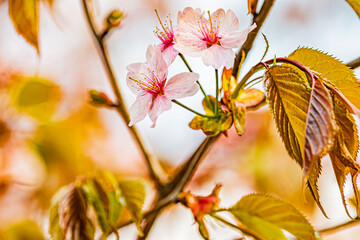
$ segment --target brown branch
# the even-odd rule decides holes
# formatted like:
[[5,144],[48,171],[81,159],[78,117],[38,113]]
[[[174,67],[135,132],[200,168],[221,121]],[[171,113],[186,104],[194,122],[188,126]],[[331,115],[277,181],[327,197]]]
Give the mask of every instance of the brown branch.
[[[92,34],[95,38],[95,42],[100,56],[103,63],[109,79],[113,90],[117,100],[117,110],[125,123],[127,124],[131,121],[128,113],[118,85],[116,79],[115,75],[112,69],[104,44],[104,37],[96,31],[92,16],[91,15],[86,0],[82,0],[87,22],[91,29]],[[161,167],[159,162],[150,155],[145,148],[138,132],[136,128],[133,126],[128,128],[129,129],[138,146],[139,147],[144,158],[151,178],[155,183],[158,189],[162,189],[164,179],[166,179],[166,176]]]
[[335,226],[324,229],[317,231],[323,236],[327,236],[338,232],[346,229],[349,228],[353,227],[359,224],[360,224],[360,220],[359,218],[355,218],[355,219],[349,221]]
[[360,66],[360,57],[356,59],[355,59],[352,61],[346,64],[346,65],[352,69],[354,69]]
[[259,13],[254,17],[253,22],[257,24],[257,26],[254,30],[250,32],[247,39],[241,48],[236,56],[233,68],[233,76],[236,77],[238,73],[239,69],[239,65],[242,59],[241,60],[242,56],[238,53],[241,53],[243,50],[245,54],[245,59],[252,48],[254,42],[259,32],[269,13],[275,1],[276,0],[265,0],[261,8]]

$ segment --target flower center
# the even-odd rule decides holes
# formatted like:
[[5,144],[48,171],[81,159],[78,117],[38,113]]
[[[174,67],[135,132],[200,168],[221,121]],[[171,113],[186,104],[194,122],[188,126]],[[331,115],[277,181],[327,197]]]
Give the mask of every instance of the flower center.
[[174,36],[172,22],[169,18],[170,14],[168,15],[166,20],[163,23],[160,18],[157,10],[155,9],[156,14],[162,28],[162,30],[157,27],[156,26],[156,30],[154,31],[155,35],[165,44],[164,50],[167,46],[172,45]]
[[219,22],[218,16],[215,16],[215,20],[214,18],[213,20],[210,14],[210,11],[208,11],[209,19],[208,23],[207,20],[203,18],[203,15],[200,16],[200,20],[198,21],[199,27],[198,33],[199,31],[203,36],[203,41],[206,41],[207,45],[208,48],[215,44],[221,45],[220,44],[219,40],[222,39],[218,36],[219,34],[220,20]]
[[3,120],[0,120],[0,147],[6,146],[4,145],[7,143],[11,136],[11,131],[7,125]]
[[[166,81],[161,81],[158,74],[155,74],[155,72],[150,70],[150,68],[148,68],[149,72],[151,72],[151,76],[149,76],[143,73],[140,73],[141,76],[143,76],[143,79],[135,79],[131,77],[128,77],[141,89],[138,89],[138,91],[142,90],[152,94],[158,94],[162,95],[163,93],[163,83]],[[135,87],[134,84],[133,87]]]

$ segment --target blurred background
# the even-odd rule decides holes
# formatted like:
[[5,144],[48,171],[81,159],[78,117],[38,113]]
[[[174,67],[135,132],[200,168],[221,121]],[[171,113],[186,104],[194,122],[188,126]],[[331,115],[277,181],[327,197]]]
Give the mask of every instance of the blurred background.
[[[89,104],[88,91],[94,89],[105,92],[110,98],[114,97],[85,19],[81,1],[67,0],[55,0],[51,10],[44,4],[40,4],[40,55],[15,31],[8,14],[7,0],[0,2],[0,239],[47,239],[48,211],[51,198],[59,188],[73,181],[76,176],[100,169],[108,170],[126,178],[148,178],[146,168],[122,120],[115,111],[103,108],[99,109]],[[273,194],[301,209],[317,230],[348,221],[329,159],[325,157],[322,162],[323,170],[319,182],[321,201],[330,219],[326,219],[314,204],[310,196],[304,196],[301,189],[302,171],[295,162],[288,157],[285,149],[277,134],[271,115],[266,106],[248,114],[245,135],[239,138],[231,128],[228,137],[221,136],[202,163],[193,179],[187,188],[196,194],[208,195],[216,183],[222,183],[223,187],[220,193],[222,207],[229,207],[244,195],[254,192]],[[307,46],[330,53],[346,63],[360,56],[360,23],[358,17],[344,0],[277,0],[261,31],[267,36],[270,46],[266,59],[287,56],[299,46]],[[153,32],[159,24],[153,9],[157,8],[161,16],[165,18],[167,14],[176,22],[177,12],[188,6],[213,11],[219,8],[232,9],[238,16],[241,28],[247,27],[252,21],[251,16],[247,14],[247,0],[241,0],[201,0],[184,1],[168,0],[93,0],[95,21],[99,30],[104,29],[106,16],[114,9],[124,11],[127,16],[119,28],[113,31],[106,41],[111,63],[128,106],[136,99],[125,84],[126,66],[131,63],[145,61],[145,53],[148,45],[160,43]],[[200,131],[191,130],[188,125],[194,115],[177,106],[173,106],[171,110],[160,116],[156,128],[150,128],[151,121],[146,119],[139,124],[140,132],[150,152],[158,156],[166,168],[172,169],[184,162],[198,146],[206,136]],[[169,208],[157,219],[148,239],[201,239],[190,211],[178,205]],[[200,73],[200,81],[207,93],[214,94],[215,87],[213,70],[203,65],[200,59],[186,58],[194,71]],[[260,35],[255,42],[253,49],[243,67],[242,74],[259,61],[266,47],[264,39]],[[240,235],[225,227],[212,224],[209,233],[215,239],[238,239]],[[356,227],[331,236],[325,239],[357,239],[360,229]],[[185,104],[201,111],[202,94],[198,93],[193,97],[180,100]],[[179,57],[169,68],[169,77],[188,70]],[[135,239],[137,232],[133,225],[120,230],[121,239]],[[345,187],[347,197],[351,197],[350,185]],[[152,187],[149,183],[149,197],[146,201],[151,202]],[[355,216],[355,210],[349,205],[351,213]],[[261,83],[257,88],[262,89]]]

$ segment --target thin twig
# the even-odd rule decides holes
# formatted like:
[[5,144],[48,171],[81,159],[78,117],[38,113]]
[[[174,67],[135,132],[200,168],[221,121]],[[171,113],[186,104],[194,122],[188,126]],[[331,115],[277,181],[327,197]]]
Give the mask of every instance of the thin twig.
[[358,68],[360,65],[360,56],[359,58],[355,59],[352,61],[346,64],[346,65],[352,69]]
[[275,1],[276,0],[264,0],[264,2],[259,13],[254,18],[252,22],[257,24],[257,26],[254,30],[250,32],[247,39],[241,48],[236,56],[233,68],[233,76],[236,77],[238,73],[239,67],[239,63],[241,62],[242,54],[238,54],[244,51],[245,55],[245,59],[246,58],[251,49],[256,38],[271,9]]
[[[118,85],[116,79],[115,75],[110,64],[109,60],[104,44],[104,36],[99,34],[96,30],[94,23],[87,4],[86,0],[82,0],[87,22],[91,29],[92,34],[95,38],[95,42],[109,79],[113,90],[117,100],[117,110],[124,121],[127,125],[130,121],[130,118],[125,105]],[[140,149],[143,156],[146,162],[149,172],[150,177],[155,183],[158,189],[162,187],[162,179],[167,178],[161,167],[159,162],[150,155],[146,150],[143,144],[139,134],[136,128],[133,126],[129,128],[131,133]]]
[[327,236],[336,233],[345,229],[353,227],[359,224],[360,224],[360,220],[359,218],[355,218],[355,219],[349,221],[335,226],[324,229],[317,231],[323,236]]

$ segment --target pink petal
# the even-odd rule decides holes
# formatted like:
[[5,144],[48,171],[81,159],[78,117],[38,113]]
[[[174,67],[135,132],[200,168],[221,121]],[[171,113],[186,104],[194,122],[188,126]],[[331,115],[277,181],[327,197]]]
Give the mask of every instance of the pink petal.
[[165,61],[168,67],[173,61],[174,61],[177,56],[179,52],[174,48],[174,44],[172,44],[163,49],[162,54]]
[[169,79],[168,83],[165,85],[164,90],[164,95],[169,99],[174,99],[186,97],[194,95],[199,89],[199,85],[195,82],[199,79],[199,74],[195,73],[180,73]]
[[160,114],[167,110],[171,109],[172,104],[171,100],[170,100],[164,96],[160,95],[158,95],[153,102],[153,103],[150,109],[149,114],[150,119],[153,121],[153,125],[150,127],[155,127],[157,118]]
[[238,31],[239,27],[239,24],[238,19],[235,14],[232,10],[228,10],[224,15],[223,19],[220,19],[220,35],[221,33],[225,34],[228,33],[230,34],[236,31]]
[[207,47],[207,46],[206,42],[194,35],[190,33],[181,33],[179,32],[175,34],[176,40],[174,47],[176,50],[184,54],[188,55],[192,57],[197,57],[201,56],[202,51],[204,51]]
[[147,63],[149,64],[149,68],[148,72],[150,75],[150,77],[153,70],[156,75],[157,75],[159,79],[164,80],[162,79],[166,79],[168,72],[168,68],[164,59],[161,53],[161,51],[159,47],[155,45],[149,45],[149,46],[146,53]]
[[144,80],[144,75],[143,77],[142,72],[143,74],[148,72],[149,65],[145,63],[134,63],[129,65],[125,68],[129,71],[127,75],[126,80],[127,85],[133,93],[137,95],[142,94],[143,94],[143,89],[133,80],[131,79],[140,80]]
[[235,48],[239,47],[244,44],[244,43],[246,40],[249,33],[250,32],[257,27],[255,22],[254,24],[247,28],[241,31],[237,31],[230,34],[231,33],[226,33],[228,34],[221,35],[221,39],[220,42],[221,46],[228,48]]
[[212,65],[215,69],[219,69],[222,65],[223,66],[227,68],[231,68],[232,67],[234,62],[235,54],[232,49],[228,48],[224,48],[218,45],[214,45],[204,51],[201,57],[205,65],[207,66]]
[[[200,8],[195,10],[193,8],[189,7],[188,7],[183,10],[183,12],[179,11],[177,18],[178,25],[177,26],[179,32],[183,32],[190,33],[200,38],[202,37],[201,33],[198,32],[200,26],[199,22],[201,14]],[[209,22],[204,18],[202,19],[206,22]]]
[[149,94],[145,94],[143,95],[138,95],[136,100],[132,105],[129,110],[130,117],[131,121],[130,120],[129,126],[131,126],[135,124],[144,119],[149,111],[151,104],[153,96],[154,95]]
[[211,14],[211,18],[212,24],[213,26],[217,26],[221,27],[221,25],[224,20],[225,16],[225,11],[221,8],[217,10]]

